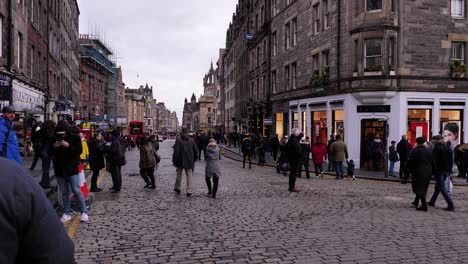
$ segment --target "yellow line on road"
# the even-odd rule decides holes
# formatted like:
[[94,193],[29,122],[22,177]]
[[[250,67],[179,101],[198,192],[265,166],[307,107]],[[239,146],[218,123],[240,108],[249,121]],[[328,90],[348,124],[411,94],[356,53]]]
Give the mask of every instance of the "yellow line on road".
[[70,238],[73,239],[74,237],[79,224],[80,223],[81,213],[80,213],[76,215],[76,216],[71,223],[68,229],[67,228],[67,232]]

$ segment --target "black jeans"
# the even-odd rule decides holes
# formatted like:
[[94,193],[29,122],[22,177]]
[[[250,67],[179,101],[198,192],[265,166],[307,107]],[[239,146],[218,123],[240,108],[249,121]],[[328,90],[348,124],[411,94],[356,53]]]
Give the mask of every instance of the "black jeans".
[[315,168],[315,173],[318,178],[319,174],[320,172],[320,174],[324,172],[323,171],[322,164],[314,164]]
[[119,191],[121,190],[122,182],[121,170],[121,166],[115,165],[111,165],[110,171],[112,179],[113,185],[113,187],[112,187],[115,191]]
[[202,150],[204,155],[203,156],[205,155],[205,148],[204,150],[201,146],[199,149],[199,156],[198,157],[200,161],[201,159],[202,155],[201,152],[202,154]]
[[91,180],[91,190],[93,190],[97,189],[97,182],[100,171],[101,170],[95,169],[93,169],[92,172],[93,172]]
[[251,168],[251,153],[248,151],[244,152],[243,153],[243,168],[245,168],[246,157],[247,159],[248,157],[249,164],[249,168]]
[[419,203],[420,200],[421,202],[421,207],[423,208],[427,208],[426,197],[421,195],[421,196],[416,195],[415,197],[414,204],[416,208],[418,207]]
[[42,156],[42,152],[44,151],[41,150],[34,150],[34,157],[33,162],[30,168],[33,169],[35,168],[39,158]]
[[151,184],[149,185],[155,186],[155,179],[154,172],[155,168],[153,167],[151,168],[144,168],[140,169],[140,174],[145,182],[147,184]]
[[432,197],[430,201],[430,204],[434,205],[436,201],[439,194],[441,192],[443,196],[448,205],[448,208],[454,208],[454,204],[449,193],[448,192],[445,187],[445,181],[448,177],[448,173],[444,172],[435,172],[434,175],[436,181],[435,190]]
[[295,187],[296,177],[299,175],[300,163],[299,161],[290,161],[290,167],[289,184],[289,190],[292,191]]
[[259,153],[259,159],[258,163],[260,164],[264,164],[265,162],[265,153],[266,152],[262,151],[260,152]]
[[307,178],[310,178],[309,165],[309,161],[307,160],[308,161],[303,161],[300,163],[300,167],[298,175],[300,178],[303,170],[302,168],[304,167],[304,168],[306,175]]
[[406,183],[407,181],[406,165],[407,161],[403,159],[401,160],[400,161],[400,172],[399,170],[400,179],[401,181]]
[[42,162],[42,175],[40,183],[40,185],[46,186],[50,185],[50,177],[49,172],[50,170],[51,158],[48,153],[48,150],[46,149],[45,148],[42,152],[42,158],[41,156]]
[[[205,177],[205,179],[208,189],[208,194],[212,194],[214,198],[215,197],[218,189],[219,179],[219,177],[214,176],[212,177]],[[212,185],[211,178],[213,178],[213,188]]]
[[274,161],[276,161],[277,160],[278,148],[273,148],[272,152]]

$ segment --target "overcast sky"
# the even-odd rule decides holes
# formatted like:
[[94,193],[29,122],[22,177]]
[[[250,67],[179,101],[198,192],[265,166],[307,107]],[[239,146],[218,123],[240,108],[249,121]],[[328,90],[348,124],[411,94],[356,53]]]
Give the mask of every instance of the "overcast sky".
[[226,30],[232,18],[237,0],[137,0],[130,1],[123,0],[78,0],[80,11],[80,33],[94,33],[99,32],[116,52],[118,65],[122,66],[124,81],[127,87],[134,88],[147,83],[153,87],[153,94],[159,102],[164,102],[169,109],[177,112],[180,121],[182,118],[183,103],[186,96],[189,100],[193,92],[199,97],[203,90],[203,75],[209,70],[211,59],[215,64],[218,57],[219,49],[225,47]]

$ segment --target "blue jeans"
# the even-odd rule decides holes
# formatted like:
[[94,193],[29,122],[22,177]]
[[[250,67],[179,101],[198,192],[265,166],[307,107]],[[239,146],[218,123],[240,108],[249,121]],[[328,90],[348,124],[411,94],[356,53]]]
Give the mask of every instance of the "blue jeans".
[[435,189],[434,193],[429,203],[434,205],[436,201],[439,194],[441,192],[448,205],[448,208],[454,208],[454,206],[453,201],[452,201],[450,196],[445,187],[445,181],[448,176],[448,172],[439,172],[434,175],[435,177],[436,182]]
[[71,202],[69,190],[69,186],[75,195],[80,206],[81,212],[83,213],[87,213],[87,210],[85,201],[83,196],[80,190],[80,178],[78,174],[66,178],[58,177],[57,176],[58,185],[59,183],[60,190],[62,193],[62,197],[64,209],[64,213],[68,214],[72,212],[71,207]]
[[390,161],[389,172],[389,176],[393,176],[392,177],[394,176],[394,169],[395,161]]
[[335,163],[334,161],[335,165],[336,177],[338,178],[343,178],[344,176],[344,170],[343,161],[335,161]]

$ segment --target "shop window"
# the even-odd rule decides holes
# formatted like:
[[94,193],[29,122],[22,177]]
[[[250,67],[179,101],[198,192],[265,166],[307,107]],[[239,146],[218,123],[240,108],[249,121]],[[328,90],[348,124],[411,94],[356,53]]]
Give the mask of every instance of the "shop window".
[[298,114],[297,112],[293,112],[292,117],[293,117],[291,121],[291,128],[298,128]]
[[334,110],[332,113],[333,130],[333,134],[336,135],[340,134],[341,136],[342,134],[342,138],[344,141],[344,132],[345,134],[344,127],[344,110]]
[[311,112],[312,122],[311,138],[311,142],[313,143],[317,142],[317,137],[322,143],[327,144],[327,138],[328,134],[327,129],[327,115],[326,111],[318,111],[314,112]]
[[382,42],[383,44],[382,38],[372,38],[374,39],[369,39],[365,40],[365,46],[364,50],[365,56],[365,62],[364,60],[366,72],[367,71],[381,71],[382,65]]
[[377,11],[382,9],[382,0],[366,0],[366,10],[369,11]]
[[432,121],[432,109],[408,109],[408,124],[407,137],[411,144],[415,145],[417,137],[425,137],[427,140],[431,134],[430,132],[430,128]]
[[463,110],[440,110],[440,131],[443,136],[445,141],[451,141],[453,148],[460,143],[461,134],[462,130],[462,123],[461,121],[463,117]]
[[306,136],[308,131],[307,128],[307,113],[305,112],[301,112],[302,119],[301,121],[302,127],[302,131],[304,135],[304,137]]

